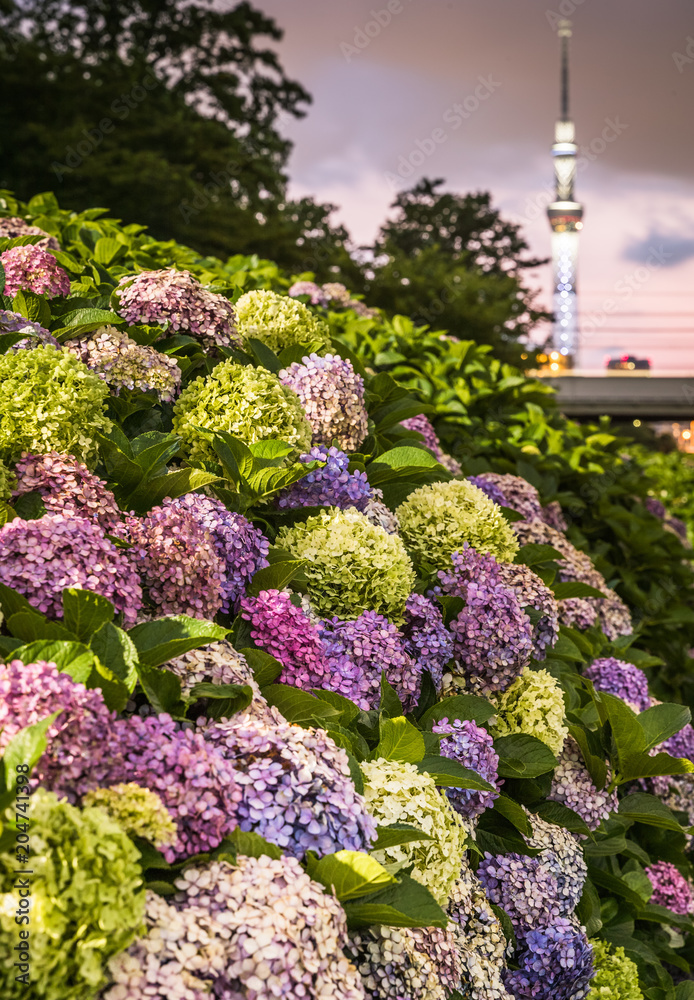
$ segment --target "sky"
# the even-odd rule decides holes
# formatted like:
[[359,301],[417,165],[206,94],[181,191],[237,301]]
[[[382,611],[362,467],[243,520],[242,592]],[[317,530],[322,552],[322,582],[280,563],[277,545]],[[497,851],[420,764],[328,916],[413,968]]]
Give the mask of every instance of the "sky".
[[[284,69],[314,96],[305,119],[283,121],[281,131],[295,143],[289,166],[292,195],[308,195],[340,206],[335,219],[345,223],[357,244],[370,241],[387,215],[395,194],[424,176],[445,178],[447,188],[463,193],[488,189],[505,217],[520,223],[534,256],[550,255],[550,231],[544,210],[554,191],[550,148],[559,107],[559,48],[555,26],[561,17],[571,18],[571,110],[580,151],[575,197],[585,205],[578,280],[582,338],[579,366],[590,369],[604,368],[606,357],[626,353],[649,358],[655,371],[694,371],[694,2],[688,0],[529,0],[255,0],[255,5],[273,17],[286,34],[277,47]],[[547,264],[528,275],[546,308],[550,308],[551,266]]]

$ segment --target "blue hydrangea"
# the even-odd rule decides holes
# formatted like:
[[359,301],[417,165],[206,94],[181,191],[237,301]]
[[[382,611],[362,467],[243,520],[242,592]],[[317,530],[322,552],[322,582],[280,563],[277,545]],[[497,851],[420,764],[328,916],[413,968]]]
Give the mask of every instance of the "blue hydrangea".
[[535,1000],[580,1000],[589,993],[594,970],[592,949],[583,930],[575,921],[560,918],[548,925],[530,931],[525,940],[525,948],[518,957],[519,969],[502,973],[504,982],[508,990],[517,998],[531,998]]
[[401,630],[404,640],[405,649],[412,659],[419,663],[422,669],[429,671],[437,691],[441,691],[444,668],[453,655],[453,645],[452,636],[445,627],[441,610],[434,602],[425,596],[413,593],[407,600],[404,620]]
[[451,722],[445,717],[432,727],[433,733],[446,734],[440,745],[441,755],[455,760],[463,766],[472,770],[498,790],[488,791],[450,787],[445,789],[447,796],[453,807],[462,815],[472,819],[490,807],[499,794],[498,787],[498,770],[499,758],[493,746],[493,738],[488,732],[473,721],[455,719]]
[[314,506],[330,506],[342,508],[352,507],[364,511],[369,501],[374,498],[374,491],[370,485],[365,473],[359,471],[349,472],[349,458],[344,452],[335,447],[321,445],[312,448],[310,452],[300,455],[300,462],[322,461],[326,464],[312,471],[280,494],[278,501],[279,508],[292,508]]
[[592,681],[596,690],[615,695],[624,701],[638,713],[650,707],[651,699],[648,690],[648,681],[645,673],[635,665],[619,660],[613,657],[605,657],[594,660],[592,664],[584,670],[584,676]]

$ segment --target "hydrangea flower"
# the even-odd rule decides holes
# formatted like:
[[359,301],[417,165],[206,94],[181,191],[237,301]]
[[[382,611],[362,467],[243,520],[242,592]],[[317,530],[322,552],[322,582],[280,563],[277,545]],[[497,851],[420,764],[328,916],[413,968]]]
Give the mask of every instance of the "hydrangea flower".
[[160,798],[156,793],[133,782],[117,784],[109,788],[97,788],[84,795],[83,806],[97,806],[111,816],[130,837],[140,837],[149,841],[158,849],[172,845],[177,840],[177,829],[176,824]]
[[129,553],[118,548],[107,539],[98,525],[81,517],[58,514],[48,514],[30,522],[17,517],[0,528],[0,582],[18,591],[37,609],[50,617],[62,617],[62,593],[64,588],[75,587],[96,592],[110,600],[118,612],[122,612],[126,625],[133,625],[142,604],[142,591]]
[[593,950],[595,976],[591,983],[591,991],[602,1000],[643,1000],[643,994],[639,985],[638,967],[625,953],[623,947],[615,947],[602,940],[594,939],[590,941]]
[[536,815],[527,813],[532,829],[532,835],[525,838],[530,848],[542,850],[538,858],[543,866],[552,874],[556,881],[558,898],[563,902],[566,913],[572,912],[580,900],[587,875],[587,867],[578,836],[560,826],[546,822]]
[[383,528],[389,534],[399,534],[399,523],[397,518],[381,500],[382,491],[373,488],[373,495],[375,499],[369,499],[362,509],[362,511],[372,525]]
[[683,758],[694,762],[694,727],[689,723],[665,741],[656,749],[663,750],[674,757]]
[[462,471],[459,463],[452,457],[444,452],[434,428],[428,417],[423,413],[400,422],[402,427],[418,433],[423,437],[424,444],[437,460],[441,464],[453,475],[459,475]]
[[17,659],[0,665],[0,752],[23,729],[40,721],[55,712],[60,712],[47,731],[48,746],[32,773],[37,783],[74,803],[77,799],[77,790],[99,784],[108,772],[108,738],[114,724],[115,714],[107,709],[100,689],[87,690],[83,684],[75,683],[70,675],[59,671],[54,663],[42,661],[25,664]]
[[363,512],[368,503],[374,496],[374,492],[365,473],[359,471],[349,472],[349,457],[337,448],[323,445],[314,447],[308,453],[300,455],[299,460],[303,463],[320,461],[326,464],[311,471],[304,477],[280,493],[277,503],[280,509],[313,506],[332,506],[341,508],[354,507]]
[[19,341],[10,347],[9,351],[14,351],[49,345],[59,349],[60,345],[56,338],[46,329],[38,323],[25,318],[21,314],[6,310],[0,310],[0,333],[21,333],[25,335],[25,339]]
[[295,298],[304,295],[309,297],[311,305],[318,305],[323,307],[327,307],[328,303],[327,297],[319,285],[312,281],[297,281],[289,288],[287,293],[290,297]]
[[19,291],[28,291],[45,295],[49,298],[67,296],[70,291],[70,280],[68,274],[58,263],[55,256],[38,246],[29,245],[13,247],[0,253],[0,261],[5,271],[5,280],[4,295],[13,299]]
[[415,561],[432,565],[437,569],[447,569],[452,553],[461,550],[466,542],[481,552],[490,553],[501,561],[512,561],[518,547],[513,531],[498,507],[480,490],[466,480],[453,480],[448,482],[439,482],[420,487],[411,493],[405,502],[396,511],[400,525],[400,533]]
[[475,483],[486,492],[485,486],[490,486],[495,497],[500,492],[503,497],[502,505],[518,512],[526,522],[544,521],[542,507],[537,489],[521,477],[508,474],[487,472],[475,477]]
[[285,722],[277,709],[270,707],[264,697],[245,658],[225,639],[199,649],[192,650],[167,662],[165,668],[178,676],[181,681],[181,690],[184,697],[188,696],[195,685],[206,682],[217,685],[232,684],[245,685],[251,687],[253,699],[246,712],[279,722]]
[[81,517],[98,524],[104,533],[117,535],[123,528],[122,514],[112,493],[104,482],[73,456],[51,452],[44,455],[23,454],[15,469],[17,481],[11,495],[15,498],[31,492],[40,493],[47,514],[63,514],[69,517]]
[[634,665],[617,659],[613,657],[598,658],[583,671],[585,677],[592,681],[596,690],[612,694],[620,698],[634,710],[637,714],[650,707],[651,699],[648,690],[648,681],[645,673]]
[[559,763],[554,772],[551,789],[548,798],[567,806],[579,815],[591,830],[596,830],[603,819],[607,819],[611,812],[616,811],[618,802],[616,790],[610,792],[596,788],[584,763],[578,744],[569,736],[559,757]]
[[68,353],[49,346],[0,355],[0,458],[9,464],[17,461],[24,452],[42,454],[53,451],[71,454],[92,468],[97,462],[98,448],[95,439],[96,432],[108,432],[112,426],[105,413],[105,402],[108,392],[106,385],[80,361]]
[[200,427],[212,432],[225,431],[249,444],[265,439],[279,439],[301,451],[308,451],[311,443],[311,429],[296,394],[281,384],[277,377],[264,369],[247,367],[229,360],[219,363],[208,378],[198,377],[185,388],[174,406],[173,430],[182,437],[183,446],[191,461],[219,461],[209,442],[195,428]]
[[238,809],[238,819],[241,830],[256,832],[288,854],[302,859],[309,849],[322,855],[341,850],[367,850],[375,836],[375,822],[367,811],[364,798],[356,792],[351,776],[347,754],[323,730],[302,728],[288,724],[275,724],[240,713],[231,719],[205,725],[203,733],[208,745],[216,748],[233,764],[236,780],[243,793]]
[[558,501],[553,501],[542,508],[542,518],[545,524],[560,532],[565,532],[568,526],[561,507]]
[[5,500],[11,497],[13,488],[16,484],[16,478],[13,472],[10,471],[0,459],[0,500]]
[[321,289],[324,295],[328,298],[330,305],[346,307],[350,300],[350,293],[344,284],[337,282],[329,282],[323,284]]
[[690,882],[683,876],[673,864],[663,861],[659,861],[643,870],[653,886],[653,892],[650,902],[667,908],[676,914],[684,916],[694,913],[694,896]]
[[134,276],[126,275],[121,278],[115,292],[119,314],[125,318],[130,326],[141,324],[161,326],[166,333],[182,333],[195,337],[206,348],[239,346],[241,342],[236,330],[234,308],[227,298],[206,288],[188,271],[169,268],[155,271],[145,270]]
[[449,926],[456,934],[459,954],[466,966],[468,985],[462,992],[475,1000],[513,1000],[505,989],[501,976],[506,966],[505,955],[507,944],[500,921],[496,915],[482,886],[467,864],[463,864],[459,878],[454,885],[447,911],[450,921]]
[[[38,1000],[65,1000],[69,997],[92,996],[104,983],[107,960],[129,946],[141,924],[144,908],[139,853],[120,826],[99,808],[78,809],[41,787],[31,795],[28,818],[31,826],[30,885],[31,890],[29,961],[30,994]],[[0,855],[0,991],[5,998],[17,996],[17,968],[19,935],[15,917],[20,901],[15,848]]]
[[516,998],[528,998],[534,1000],[581,1000],[591,992],[591,980],[594,974],[592,949],[583,929],[574,921],[559,917],[553,924],[531,930],[525,939],[525,948],[518,958],[520,969],[504,972],[504,982]]
[[498,736],[524,732],[541,740],[556,754],[560,753],[569,731],[564,724],[565,718],[564,701],[561,685],[545,670],[533,670],[524,667],[522,674],[501,696],[498,703],[496,731]]
[[363,378],[355,372],[351,362],[336,355],[327,354],[323,357],[314,353],[278,372],[280,381],[295,392],[299,398],[312,430],[312,444],[330,446],[335,439],[340,447],[346,451],[356,451],[367,435],[368,414],[365,407]]
[[325,343],[328,338],[328,329],[325,323],[316,317],[306,305],[287,296],[266,290],[253,290],[242,295],[236,303],[238,329],[243,338],[256,338],[276,352],[291,346],[313,342]]
[[191,512],[185,507],[161,506],[152,508],[145,518],[129,517],[127,523],[128,537],[133,546],[130,552],[133,565],[137,566],[149,603],[164,615],[185,614],[204,619],[213,619],[222,606],[222,584],[225,577],[225,566],[216,551],[211,533],[201,526]]
[[500,506],[506,506],[506,499],[501,489],[494,483],[485,478],[483,475],[467,477],[467,480],[481,490],[496,504]]
[[425,596],[413,593],[408,598],[406,603],[404,621],[400,631],[404,639],[405,650],[415,662],[430,673],[436,689],[440,694],[444,668],[453,655],[453,643],[451,634],[445,627],[441,610],[434,602]]
[[500,760],[493,746],[493,738],[488,732],[473,721],[454,719],[451,723],[445,716],[431,728],[434,733],[446,735],[439,745],[441,755],[455,760],[463,766],[474,771],[481,777],[493,785],[495,790],[490,791],[456,788],[446,788],[446,794],[453,807],[462,815],[472,819],[491,807],[493,802],[499,795],[498,765]]
[[477,876],[491,902],[502,907],[509,917],[518,938],[524,938],[533,928],[550,925],[572,912],[568,900],[561,898],[557,881],[550,868],[539,859],[514,853],[495,855],[486,852],[478,867]]
[[356,674],[343,687],[335,688],[353,700],[370,708],[376,707],[380,699],[381,675],[383,671],[400,699],[405,712],[411,711],[417,704],[421,683],[422,664],[411,657],[406,650],[402,634],[387,618],[372,611],[365,611],[354,621],[342,621],[335,616],[332,621],[323,623],[321,634],[324,640],[332,640],[335,644],[327,661],[330,667],[337,652],[338,661],[334,669],[336,674],[345,673],[344,667],[340,668],[340,656],[347,655],[348,662],[356,666]]
[[227,613],[236,610],[238,602],[245,593],[249,583],[257,571],[268,566],[269,540],[242,515],[228,510],[220,500],[197,493],[190,493],[176,499],[164,501],[163,506],[176,510],[182,510],[191,515],[202,528],[210,533],[215,552],[222,562],[224,567],[221,585],[222,603],[221,610]]
[[77,357],[100,378],[109,385],[114,395],[119,395],[121,388],[145,392],[154,391],[160,401],[172,401],[180,390],[181,371],[175,360],[150,346],[141,346],[126,334],[112,326],[105,326],[84,337],[69,340],[63,343],[63,348]]
[[240,615],[251,624],[251,636],[255,644],[276,658],[284,667],[277,681],[305,689],[330,687],[331,668],[326,658],[318,629],[305,612],[294,604],[288,591],[264,590],[256,597],[244,597],[240,603]]
[[280,528],[277,538],[277,546],[289,550],[296,558],[307,560],[304,570],[308,583],[308,593],[318,612],[345,618],[357,617],[364,610],[373,610],[399,621],[402,617],[406,601],[413,588],[415,580],[414,570],[400,537],[371,524],[365,516],[356,510],[329,509],[310,517],[304,522]]
[[463,966],[452,933],[435,928],[425,929],[377,925],[350,934],[349,952],[359,972],[364,989],[364,996],[370,1000],[445,1000],[450,995],[448,990],[462,986]]
[[608,588],[603,576],[596,570],[588,556],[574,547],[562,534],[544,523],[519,521],[513,523],[513,530],[522,545],[534,543],[551,545],[561,553],[562,558],[557,560],[560,582],[582,582],[597,589],[606,594],[606,598],[571,598],[558,601],[560,622],[568,626],[583,629],[593,625],[597,616],[600,626],[607,637],[612,641],[620,635],[630,634],[632,630],[631,618],[628,609],[615,592]]
[[40,228],[32,225],[20,218],[8,216],[0,218],[0,240],[13,239],[28,236],[41,236],[45,238],[33,245],[47,249],[60,251],[61,247],[57,239]]
[[444,907],[461,870],[465,853],[466,829],[463,820],[438,789],[432,777],[419,771],[414,764],[380,758],[360,763],[365,779],[364,791],[367,808],[380,824],[407,823],[414,825],[431,836],[431,840],[402,844],[374,852],[373,856],[382,864],[398,869],[414,864],[411,876],[426,886]]

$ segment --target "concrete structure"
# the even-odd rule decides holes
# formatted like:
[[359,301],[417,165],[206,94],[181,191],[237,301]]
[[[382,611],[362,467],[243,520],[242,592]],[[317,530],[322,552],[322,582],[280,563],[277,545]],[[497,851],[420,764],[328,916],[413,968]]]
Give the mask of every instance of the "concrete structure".
[[573,188],[576,171],[576,159],[578,148],[575,142],[575,128],[569,112],[569,40],[571,36],[571,21],[561,20],[558,27],[561,50],[561,86],[560,117],[555,126],[555,141],[552,147],[556,192],[555,201],[548,206],[547,211],[552,231],[552,253],[554,280],[553,306],[554,322],[551,350],[559,353],[558,363],[563,369],[575,365],[579,347],[579,331],[577,289],[578,238],[582,227],[583,207],[575,201]]

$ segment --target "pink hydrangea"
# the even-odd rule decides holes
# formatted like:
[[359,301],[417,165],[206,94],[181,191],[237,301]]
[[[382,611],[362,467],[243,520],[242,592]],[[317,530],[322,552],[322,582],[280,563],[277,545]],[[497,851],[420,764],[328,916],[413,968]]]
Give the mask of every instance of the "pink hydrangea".
[[14,239],[27,236],[40,236],[44,238],[34,245],[49,250],[60,250],[61,248],[57,239],[40,228],[30,224],[24,220],[18,217],[2,217],[0,220],[0,239]]
[[53,255],[37,246],[16,246],[0,254],[0,260],[5,270],[5,283],[4,294],[12,298],[21,290],[47,295],[47,297],[68,296],[70,289],[70,280],[68,274],[58,263]]
[[690,883],[672,863],[660,861],[645,869],[645,873],[653,886],[653,893],[649,902],[668,908],[674,913],[684,916],[694,913],[694,897]]
[[95,591],[110,600],[118,612],[122,612],[126,625],[133,625],[142,604],[142,590],[128,552],[116,547],[104,534],[99,525],[84,518],[59,513],[46,515],[39,519],[27,521],[17,517],[0,528],[0,582],[18,591],[38,610],[51,617],[62,617],[62,589],[73,587]]

